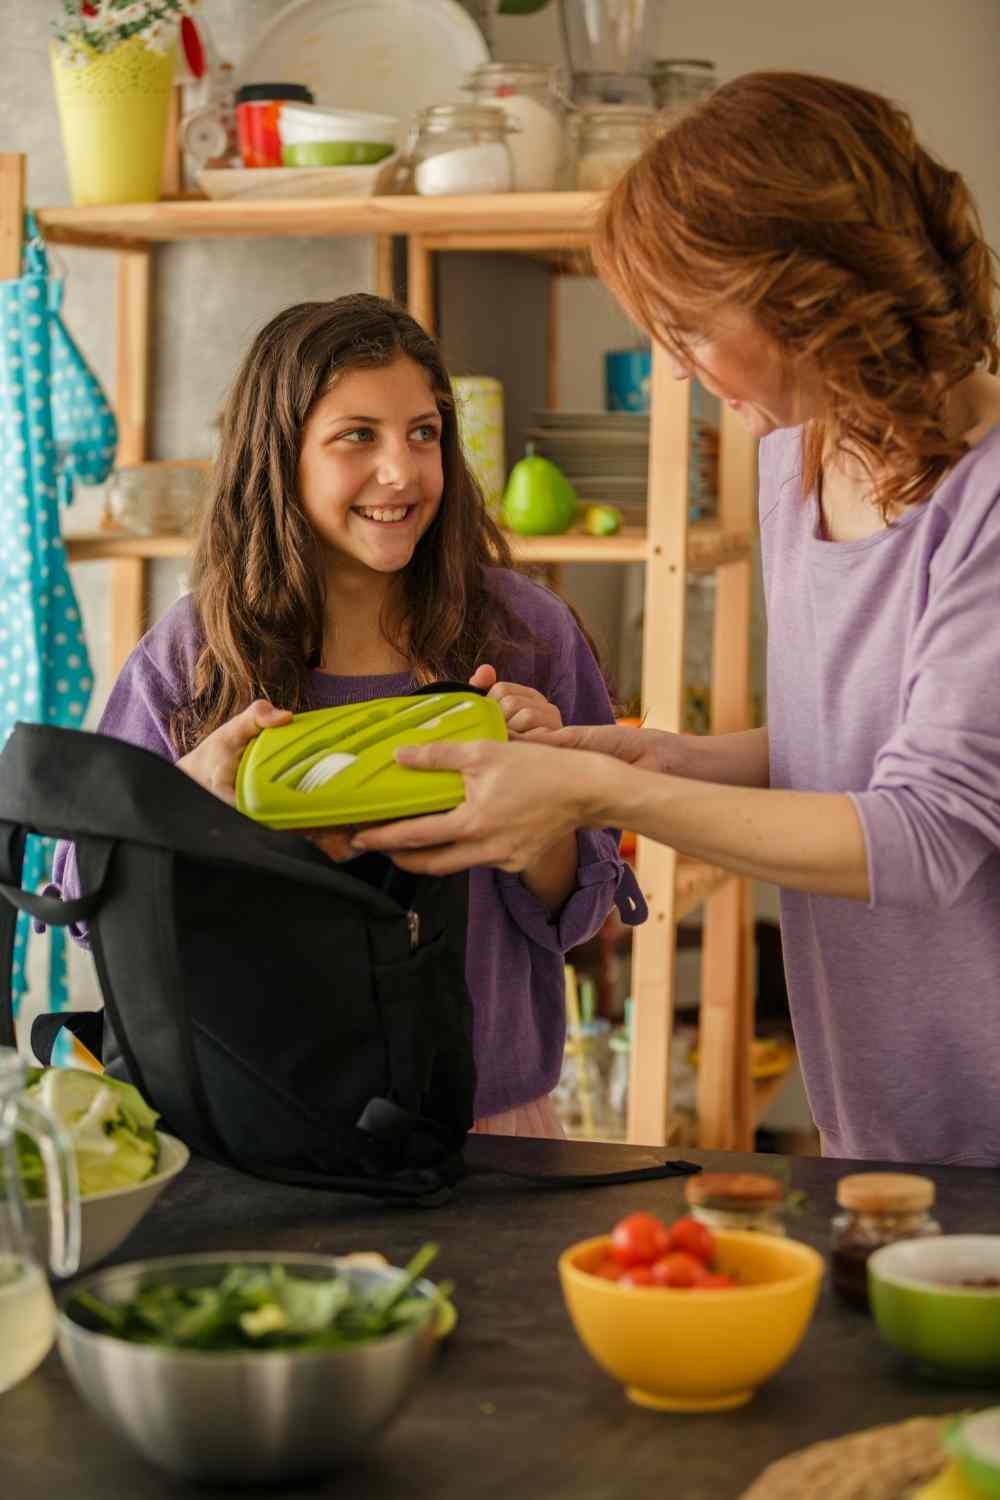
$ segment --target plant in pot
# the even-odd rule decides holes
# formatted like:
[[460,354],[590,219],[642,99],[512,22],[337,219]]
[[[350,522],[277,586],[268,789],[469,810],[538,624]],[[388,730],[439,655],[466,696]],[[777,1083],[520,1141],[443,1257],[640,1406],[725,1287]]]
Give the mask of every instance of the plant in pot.
[[145,201],[158,199],[171,92],[180,30],[192,26],[191,14],[198,0],[63,0],[61,15],[52,24],[51,63],[72,195],[76,204]]

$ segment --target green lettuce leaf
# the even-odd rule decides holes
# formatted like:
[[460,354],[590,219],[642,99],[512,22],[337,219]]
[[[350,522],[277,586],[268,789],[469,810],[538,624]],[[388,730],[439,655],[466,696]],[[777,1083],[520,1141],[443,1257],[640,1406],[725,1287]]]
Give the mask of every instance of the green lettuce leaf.
[[[50,1068],[31,1071],[27,1093],[59,1119],[74,1145],[81,1196],[136,1185],[156,1172],[159,1158],[159,1145],[155,1127],[158,1116],[132,1085],[79,1068]],[[25,1197],[37,1200],[46,1196],[44,1170],[37,1146],[28,1135],[17,1135],[18,1160]]]

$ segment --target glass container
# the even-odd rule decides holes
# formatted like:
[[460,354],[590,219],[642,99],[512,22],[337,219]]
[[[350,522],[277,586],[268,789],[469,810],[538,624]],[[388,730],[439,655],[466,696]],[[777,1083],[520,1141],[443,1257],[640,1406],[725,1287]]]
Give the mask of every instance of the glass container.
[[515,128],[502,108],[474,103],[433,105],[420,113],[411,155],[415,192],[428,196],[500,193],[512,190],[513,164],[507,137]]
[[785,1195],[783,1185],[774,1178],[762,1174],[740,1173],[702,1173],[695,1179],[686,1180],[684,1194],[692,1215],[714,1232],[720,1230],[752,1231],[784,1236],[786,1232],[782,1217]]
[[478,104],[501,108],[515,129],[508,143],[512,159],[514,191],[550,191],[559,188],[567,154],[566,100],[557,68],[549,64],[492,62],[477,68],[463,87]]
[[652,108],[655,104],[651,79],[647,73],[634,73],[579,72],[571,76],[571,101],[576,108],[611,106],[623,106]]
[[576,117],[575,128],[577,147],[576,185],[580,190],[600,191],[610,188],[653,140],[656,112],[650,108],[624,107],[610,108],[589,108],[581,110]]
[[831,1275],[834,1287],[841,1296],[858,1306],[868,1308],[867,1261],[875,1250],[902,1239],[911,1239],[940,1234],[941,1226],[930,1214],[935,1198],[935,1184],[928,1178],[913,1174],[893,1173],[860,1173],[840,1178],[836,1188],[837,1203],[843,1211],[832,1219]]
[[660,8],[656,0],[560,0],[560,19],[567,62],[572,73],[589,72],[642,73],[652,64],[657,14]]
[[654,101],[658,109],[670,111],[681,111],[696,103],[713,91],[717,84],[714,64],[710,61],[691,59],[662,59],[654,62],[650,77]]
[[27,1074],[25,1064],[13,1048],[0,1048],[0,1393],[8,1389],[30,1373],[45,1356],[54,1341],[55,1313],[44,1266],[39,1264],[24,1210],[19,1159],[22,1139],[29,1138],[36,1144],[43,1167],[48,1205],[52,1270],[59,1275],[70,1275],[78,1268],[80,1239],[79,1199],[75,1159],[71,1146],[57,1122],[45,1109],[43,1100],[25,1093]]

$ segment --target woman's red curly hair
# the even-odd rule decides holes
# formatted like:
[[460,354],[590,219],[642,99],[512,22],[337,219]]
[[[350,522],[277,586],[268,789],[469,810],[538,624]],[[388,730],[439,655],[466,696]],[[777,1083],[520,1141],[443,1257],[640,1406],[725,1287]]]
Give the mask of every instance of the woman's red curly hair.
[[981,364],[994,371],[998,364],[994,266],[971,194],[961,176],[940,164],[917,142],[908,113],[886,98],[846,83],[807,74],[764,72],[744,75],[723,86],[665,130],[611,191],[597,226],[594,255],[598,271],[641,327],[676,352],[685,352],[685,333],[727,305],[749,311],[790,362],[818,372],[826,396],[824,415],[807,423],[803,459],[803,494],[816,489],[825,451],[843,451],[861,457],[874,478],[873,498],[887,518],[894,507],[924,500],[968,446],[946,430],[946,393]]

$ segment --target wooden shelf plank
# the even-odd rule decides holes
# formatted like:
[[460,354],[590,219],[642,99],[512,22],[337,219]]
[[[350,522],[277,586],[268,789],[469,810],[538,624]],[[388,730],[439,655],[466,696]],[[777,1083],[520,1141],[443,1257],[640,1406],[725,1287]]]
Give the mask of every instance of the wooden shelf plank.
[[511,532],[505,533],[516,559],[523,563],[602,563],[643,562],[647,554],[647,541],[645,527],[626,526],[613,536],[597,538],[585,533],[571,532],[548,536],[524,536]]
[[142,559],[183,558],[192,554],[194,539],[182,533],[171,534],[145,535],[108,529],[90,532],[70,533],[64,536],[66,551],[71,562],[80,562],[127,558]]
[[731,881],[739,878],[731,872],[696,859],[681,855],[676,860],[674,921],[681,921],[699,907],[715,892]]
[[[526,537],[507,532],[517,561],[524,563],[608,563],[641,562],[648,557],[648,542],[642,527],[625,527],[616,536],[596,538],[584,533],[571,532],[555,536]],[[193,548],[193,538],[180,534],[144,535],[109,529],[67,534],[64,539],[71,560],[80,562],[122,557],[173,558],[187,556]],[[703,571],[748,557],[750,553],[750,537],[743,533],[726,533],[716,526],[699,524],[690,528],[688,534],[688,567],[693,570]]]
[[424,198],[417,195],[358,199],[216,200],[186,198],[178,201],[82,206],[54,206],[37,211],[42,232],[50,242],[113,248],[141,244],[203,238],[364,235],[490,235],[499,241],[493,248],[517,250],[520,235],[527,251],[538,251],[544,236],[559,250],[568,234],[575,245],[591,231],[603,194],[558,192]]

